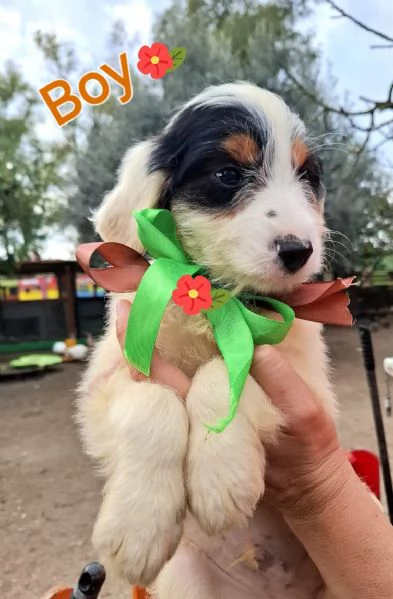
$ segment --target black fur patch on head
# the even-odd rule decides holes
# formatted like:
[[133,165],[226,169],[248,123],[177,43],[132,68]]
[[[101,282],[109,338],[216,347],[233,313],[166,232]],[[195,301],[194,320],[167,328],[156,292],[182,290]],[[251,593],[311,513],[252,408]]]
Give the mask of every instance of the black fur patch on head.
[[215,210],[232,208],[244,199],[247,188],[260,179],[263,166],[266,162],[265,151],[269,135],[268,125],[263,115],[252,109],[228,98],[228,105],[215,105],[193,106],[186,109],[176,118],[172,126],[158,138],[156,147],[152,154],[148,172],[161,170],[167,173],[167,183],[158,205],[162,208],[169,208],[175,203],[185,203]]

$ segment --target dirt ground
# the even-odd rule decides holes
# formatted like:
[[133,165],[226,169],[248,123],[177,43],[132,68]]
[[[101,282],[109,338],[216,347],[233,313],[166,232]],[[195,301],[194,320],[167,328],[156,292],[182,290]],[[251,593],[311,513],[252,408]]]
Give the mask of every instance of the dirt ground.
[[[90,534],[99,503],[100,481],[96,479],[86,458],[82,455],[76,430],[72,420],[73,390],[82,369],[80,365],[68,364],[42,377],[16,382],[0,384],[0,597],[16,599],[37,599],[52,586],[59,584],[74,585],[83,565],[95,558],[90,543]],[[329,329],[327,335],[335,369],[335,381],[342,412],[339,428],[343,445],[347,448],[377,449],[367,385],[356,330]],[[385,394],[385,382],[382,370],[382,358],[393,354],[393,326],[388,329],[381,329],[373,335],[381,397]],[[125,588],[119,589],[112,580],[106,582],[101,599],[124,599],[130,595]],[[384,418],[391,457],[393,463],[393,419]]]

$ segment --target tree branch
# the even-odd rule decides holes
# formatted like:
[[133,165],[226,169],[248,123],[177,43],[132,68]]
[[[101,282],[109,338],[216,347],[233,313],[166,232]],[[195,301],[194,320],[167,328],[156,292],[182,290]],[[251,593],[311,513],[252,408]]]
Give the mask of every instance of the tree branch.
[[370,46],[370,49],[393,49],[393,44],[374,44]]
[[[389,125],[393,125],[393,118],[388,120],[387,120],[377,125],[372,124],[372,131],[377,131],[389,126]],[[353,128],[361,132],[367,133],[370,131],[370,127],[363,127],[359,125],[350,117],[348,117],[350,123]]]
[[[328,104],[304,86],[294,75],[284,68],[286,74],[289,80],[293,82],[300,91],[313,102],[322,108],[325,113],[333,113],[347,118],[353,127],[366,133],[376,130],[381,130],[382,128],[391,124],[393,120],[388,120],[376,126],[374,119],[376,113],[388,110],[393,110],[393,81],[390,85],[387,100],[383,101],[376,101],[361,97],[360,99],[365,102],[370,103],[370,107],[364,110],[355,110],[357,111],[348,110],[341,106],[336,107]],[[370,123],[368,127],[362,127],[353,122],[354,117],[370,116]]]
[[393,90],[393,83],[392,81],[390,88],[389,87],[388,100],[390,102],[392,102]]
[[375,35],[389,42],[393,43],[393,38],[385,34],[370,27],[364,23],[360,21],[345,11],[341,8],[332,0],[325,0],[329,5],[338,12],[339,12],[341,16],[347,18],[359,27],[366,31]]
[[[298,88],[301,91],[312,101],[320,106],[325,110],[333,113],[348,117],[352,117],[361,116],[372,115],[377,109],[376,105],[368,109],[360,111],[350,111],[341,106],[337,107],[332,106],[326,103],[311,92],[298,81],[290,72],[285,69],[286,74],[288,77]],[[393,102],[391,107],[393,108]]]

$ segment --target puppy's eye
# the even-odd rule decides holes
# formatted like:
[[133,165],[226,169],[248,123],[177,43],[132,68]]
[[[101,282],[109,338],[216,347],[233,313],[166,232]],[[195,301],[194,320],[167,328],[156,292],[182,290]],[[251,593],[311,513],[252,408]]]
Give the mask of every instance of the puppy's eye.
[[299,179],[302,180],[310,181],[310,178],[312,178],[312,174],[309,169],[305,168],[307,167],[302,167],[299,171]]
[[306,181],[310,184],[313,189],[317,189],[321,182],[322,166],[319,160],[307,160],[298,170],[298,176],[301,181]]
[[310,182],[308,183],[312,186],[310,187],[316,188],[318,187],[320,183],[320,176],[310,169],[305,168],[301,170],[299,177],[300,180]]
[[242,178],[241,172],[237,168],[233,167],[229,167],[218,170],[215,174],[216,176],[221,183],[226,186],[231,187],[235,186],[239,184]]

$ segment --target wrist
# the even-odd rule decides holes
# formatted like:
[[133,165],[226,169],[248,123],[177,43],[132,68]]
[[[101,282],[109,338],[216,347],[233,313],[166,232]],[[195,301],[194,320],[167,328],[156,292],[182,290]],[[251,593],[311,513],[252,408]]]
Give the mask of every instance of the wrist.
[[293,522],[312,523],[326,513],[330,514],[337,504],[342,504],[342,499],[347,493],[351,493],[350,489],[357,478],[344,452],[341,447],[337,447],[316,466],[299,476],[292,498],[282,506],[281,510],[289,525]]

